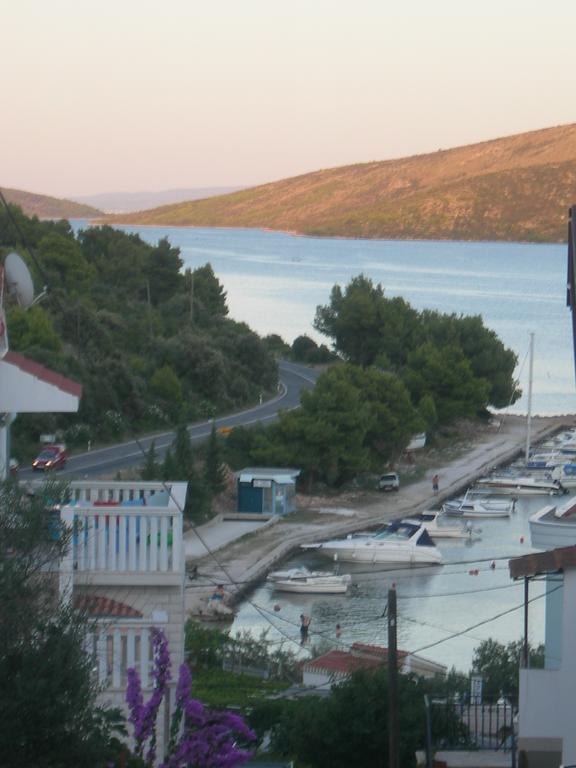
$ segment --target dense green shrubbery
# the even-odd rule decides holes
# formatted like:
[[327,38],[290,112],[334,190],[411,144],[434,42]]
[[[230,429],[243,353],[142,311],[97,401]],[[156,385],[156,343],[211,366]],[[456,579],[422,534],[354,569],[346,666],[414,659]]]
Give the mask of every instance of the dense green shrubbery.
[[[362,275],[353,279],[343,291],[338,285],[333,288],[329,305],[317,308],[315,328],[331,338],[338,356],[348,362],[332,367],[319,378],[314,390],[303,394],[301,409],[280,415],[278,423],[258,433],[235,432],[229,439],[227,455],[232,465],[262,463],[300,467],[303,471],[301,478],[309,488],[315,480],[339,486],[363,471],[376,471],[397,459],[414,434],[423,431],[430,433],[456,420],[485,414],[488,406],[504,407],[521,396],[513,377],[517,356],[504,346],[495,333],[484,326],[481,318],[439,314],[431,311],[418,312],[401,298],[386,299],[383,289]],[[310,362],[322,349],[304,335],[295,341],[291,351],[293,356]],[[278,347],[281,341],[275,337],[270,340]]]
[[[165,428],[180,419],[191,420],[258,400],[260,393],[273,391],[277,381],[277,366],[266,345],[245,325],[227,317],[226,293],[208,264],[182,274],[179,252],[165,238],[153,247],[136,235],[121,232],[108,227],[89,228],[75,237],[67,222],[43,222],[25,217],[18,208],[11,209],[26,240],[37,255],[43,274],[34,276],[37,287],[47,281],[49,292],[46,301],[25,312],[16,307],[10,308],[9,321],[11,348],[82,383],[84,392],[78,415],[19,416],[14,428],[15,443],[36,443],[39,433],[59,430],[72,445],[98,440],[112,440],[127,432]],[[19,248],[19,239],[5,211],[0,214],[0,245],[6,250]]]

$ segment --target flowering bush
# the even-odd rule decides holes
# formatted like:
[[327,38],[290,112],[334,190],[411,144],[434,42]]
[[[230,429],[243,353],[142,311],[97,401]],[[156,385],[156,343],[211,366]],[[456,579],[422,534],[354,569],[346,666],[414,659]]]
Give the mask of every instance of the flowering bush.
[[[238,738],[247,742],[255,740],[255,735],[238,715],[227,712],[217,712],[206,709],[202,703],[191,696],[191,675],[187,664],[181,664],[176,691],[176,706],[172,717],[167,755],[159,768],[233,768],[249,760],[251,753],[237,745]],[[128,681],[126,698],[130,712],[129,721],[133,727],[136,757],[144,760],[146,765],[152,766],[156,758],[156,722],[159,709],[166,693],[171,676],[171,663],[166,636],[161,630],[154,628],[152,634],[154,661],[153,671],[154,689],[148,702],[144,703],[140,679],[136,670],[132,668],[128,670]]]

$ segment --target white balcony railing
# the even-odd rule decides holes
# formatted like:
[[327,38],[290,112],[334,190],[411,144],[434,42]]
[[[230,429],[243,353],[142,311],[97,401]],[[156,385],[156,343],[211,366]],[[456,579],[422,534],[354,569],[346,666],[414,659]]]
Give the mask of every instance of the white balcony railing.
[[99,507],[84,509],[69,507],[62,510],[62,520],[73,529],[71,555],[74,572],[179,573],[182,567],[182,516],[179,511],[149,507],[145,508]]
[[[152,686],[151,674],[153,661],[151,635],[152,626],[149,621],[144,622],[139,619],[97,623],[93,631],[89,632],[86,638],[86,651],[94,661],[94,671],[101,689],[125,689],[127,682],[127,670],[134,667],[139,674],[144,689]],[[165,620],[157,621],[153,625],[161,628]]]

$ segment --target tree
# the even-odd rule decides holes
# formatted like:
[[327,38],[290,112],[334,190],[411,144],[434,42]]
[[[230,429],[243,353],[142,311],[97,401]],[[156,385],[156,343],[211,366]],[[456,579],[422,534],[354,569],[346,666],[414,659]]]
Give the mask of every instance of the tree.
[[204,477],[207,485],[213,494],[221,493],[226,487],[226,475],[221,456],[221,448],[220,441],[217,434],[215,423],[213,420],[210,436],[206,447]]
[[177,466],[172,452],[170,448],[168,448],[165,454],[161,472],[163,481],[171,481],[177,479]]
[[178,405],[182,399],[182,389],[180,381],[172,367],[168,365],[165,365],[155,371],[150,381],[150,386],[153,393],[163,400],[173,405]]
[[207,318],[224,317],[228,314],[228,308],[226,302],[226,293],[213,271],[212,267],[209,263],[193,271],[193,289],[194,303],[197,308],[194,315],[202,322],[206,322]]
[[192,462],[188,473],[187,480],[188,486],[184,511],[184,516],[195,524],[199,524],[206,521],[210,515],[212,507],[212,494],[210,489],[205,480],[204,475],[199,473]]
[[161,473],[156,458],[155,440],[152,441],[146,454],[146,459],[141,471],[141,479],[145,481],[151,481],[158,480]]
[[424,311],[421,316],[427,335],[438,347],[457,344],[469,362],[475,377],[487,380],[489,387],[488,402],[496,408],[508,407],[522,395],[513,376],[518,360],[516,354],[511,350],[505,347],[494,331],[485,327],[481,316],[469,316],[445,315],[432,311]]
[[448,423],[457,418],[474,417],[488,405],[489,385],[487,381],[475,378],[469,362],[458,346],[438,348],[428,342],[409,353],[406,367],[403,378],[414,402],[418,404],[428,395],[433,399],[439,423]]
[[[472,665],[473,673],[483,676],[483,694],[486,699],[495,701],[501,696],[509,697],[514,701],[518,701],[519,679],[519,672],[523,650],[523,641],[515,641],[504,644],[492,639],[482,641],[475,650]],[[534,648],[529,648],[530,667],[540,668],[544,667],[544,647],[542,644]]]
[[331,368],[319,378],[314,389],[303,393],[299,410],[281,414],[279,422],[271,427],[262,437],[259,445],[254,447],[252,454],[257,461],[259,457],[282,466],[295,466],[303,469],[308,488],[316,480],[321,480],[331,485],[338,485],[369,467],[370,455],[364,441],[371,422],[370,408],[362,399],[359,389],[344,376],[339,373],[338,368]]
[[[388,681],[387,670],[381,669],[375,672],[356,673],[347,681],[333,688],[329,697],[307,697],[291,702],[285,706],[279,721],[272,730],[272,748],[289,759],[295,759],[311,768],[348,768],[352,766],[388,766],[388,718],[387,695]],[[425,744],[424,694],[434,688],[431,683],[409,676],[401,675],[399,681],[399,720],[401,724],[399,746],[400,766],[414,765],[414,752]],[[455,717],[447,717],[443,726],[446,730],[459,728]]]
[[172,445],[175,474],[172,479],[182,480],[186,479],[193,463],[193,456],[190,435],[186,423],[180,423],[176,430],[175,438]]
[[370,420],[363,443],[371,451],[376,469],[381,466],[383,460],[388,460],[403,451],[413,435],[422,429],[422,422],[420,416],[411,403],[410,396],[402,380],[394,374],[386,373],[373,368],[364,369],[351,365],[346,365],[335,368],[336,374],[344,377],[359,390],[361,401],[366,404],[370,414]]
[[110,754],[110,726],[112,713],[96,706],[97,687],[92,674],[93,662],[84,651],[87,626],[84,617],[69,606],[61,604],[50,575],[69,546],[70,534],[60,522],[59,513],[47,512],[65,498],[66,488],[54,483],[47,484],[35,497],[27,497],[17,484],[5,483],[0,486],[0,722],[0,764],[21,768],[76,768],[78,764],[101,765]]
[[332,290],[329,305],[317,307],[314,328],[332,339],[335,350],[347,360],[362,366],[372,365],[380,355],[385,354],[393,367],[399,367],[404,363],[408,349],[412,348],[420,332],[418,314],[407,302],[400,298],[385,298],[384,290],[380,284],[375,286],[370,279],[361,275],[352,279],[343,292],[339,285],[335,285]]

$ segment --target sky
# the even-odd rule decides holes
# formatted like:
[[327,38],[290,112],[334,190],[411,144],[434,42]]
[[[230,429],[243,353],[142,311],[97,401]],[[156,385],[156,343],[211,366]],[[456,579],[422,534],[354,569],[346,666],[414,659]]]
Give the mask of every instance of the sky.
[[576,27],[576,1],[567,0],[273,0],[22,0],[3,4],[2,23],[0,110],[0,185],[56,196],[214,186],[249,186],[328,167],[405,156],[576,121],[573,31]]

